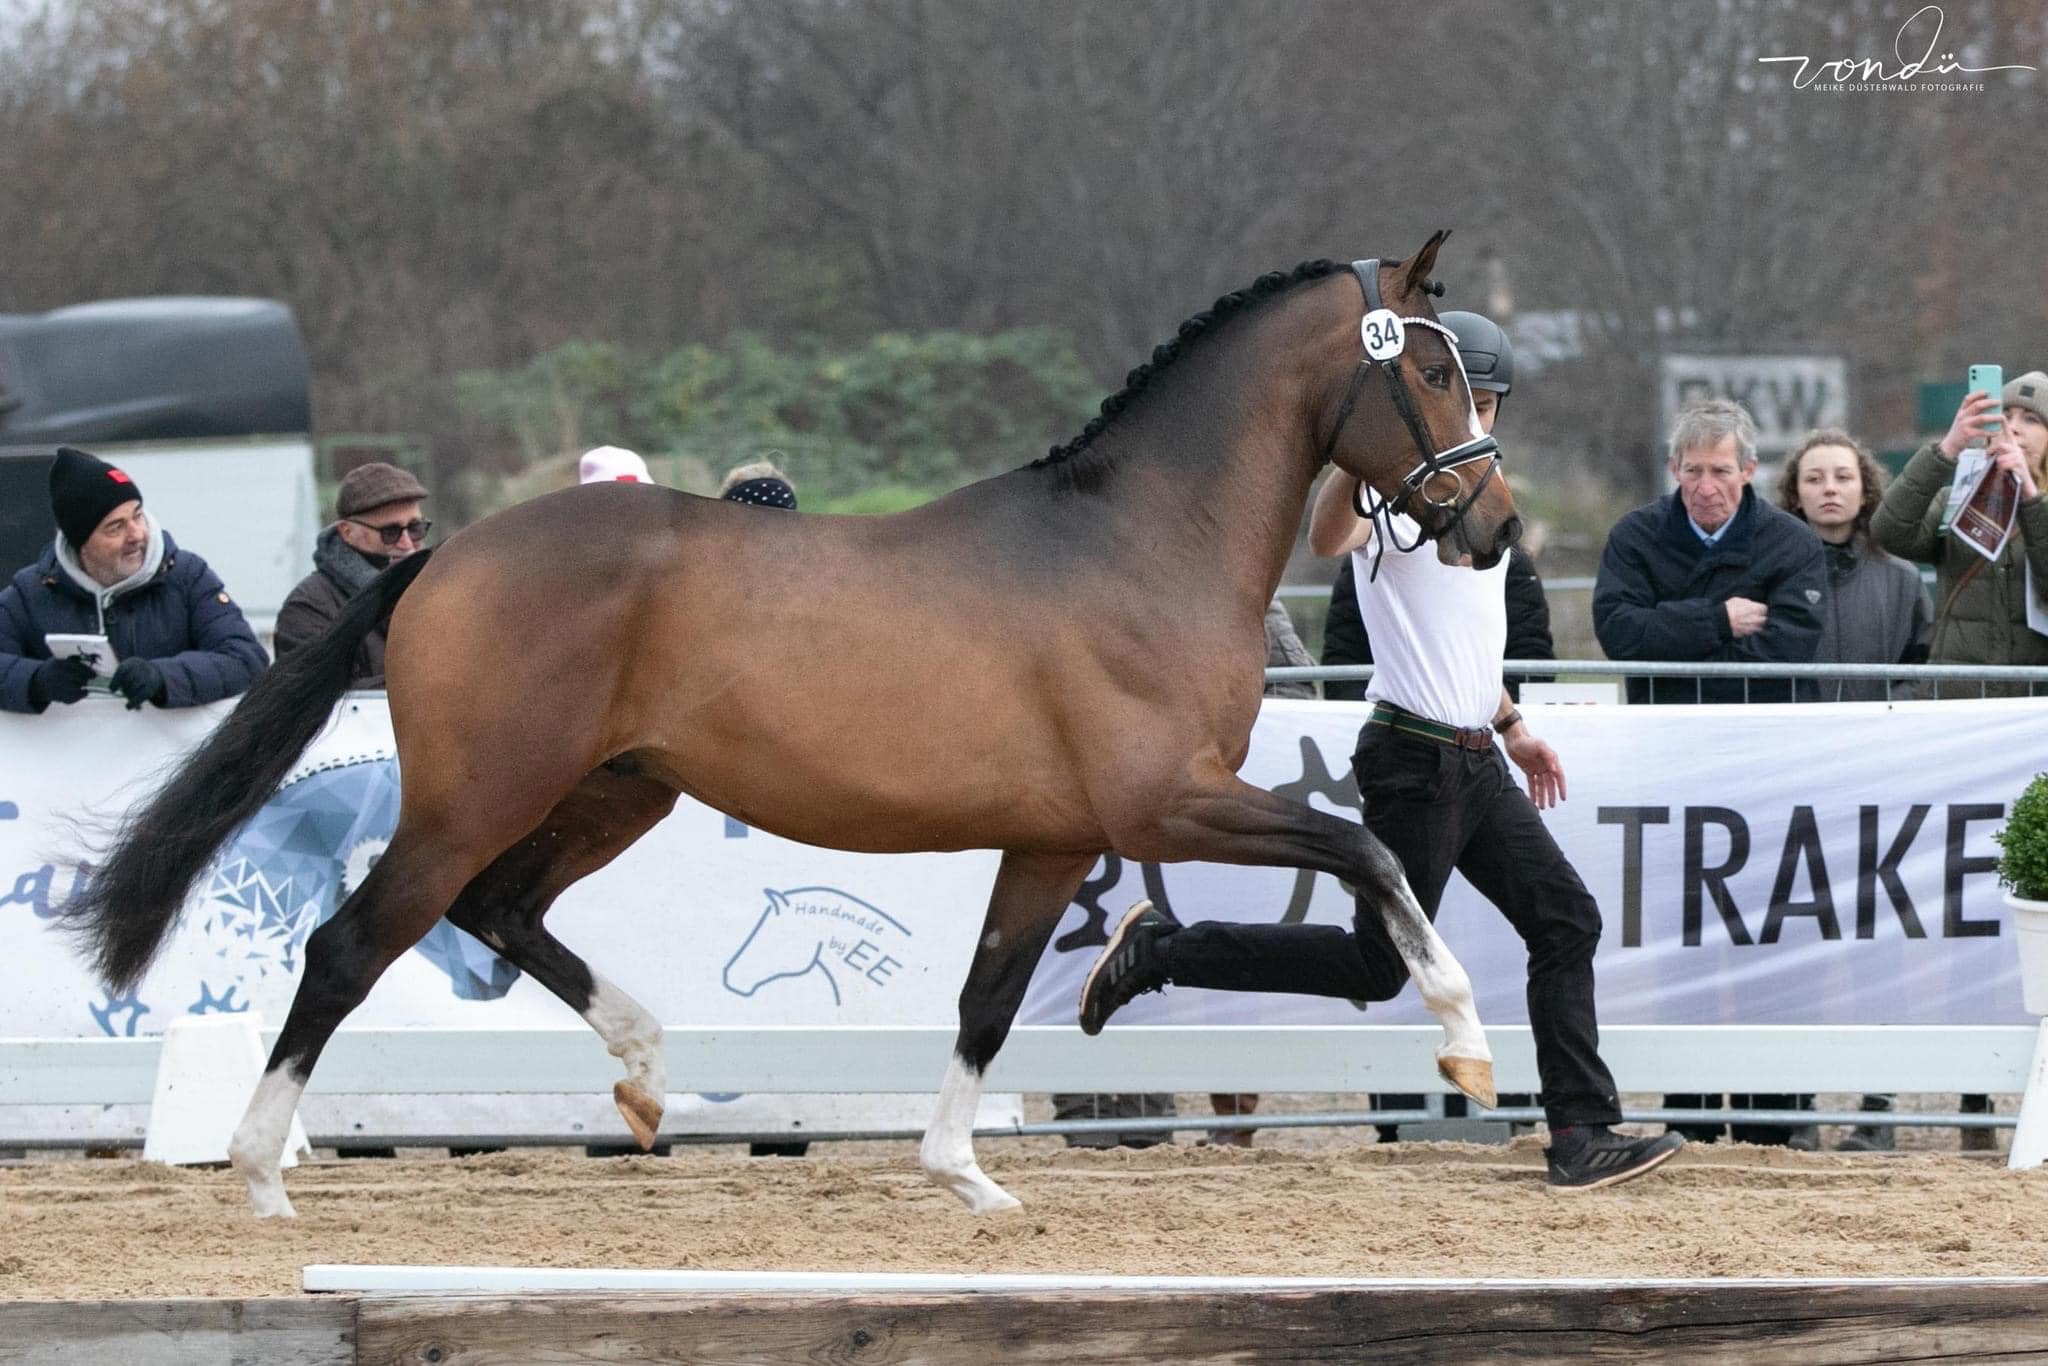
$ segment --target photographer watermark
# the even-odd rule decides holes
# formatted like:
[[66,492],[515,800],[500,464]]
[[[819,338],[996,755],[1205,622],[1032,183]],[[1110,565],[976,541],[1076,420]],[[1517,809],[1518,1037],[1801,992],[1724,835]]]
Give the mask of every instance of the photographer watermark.
[[2035,66],[2022,64],[1968,65],[1958,60],[1956,52],[1942,48],[1942,32],[1945,16],[1941,6],[1930,4],[1919,9],[1902,24],[1894,40],[1893,67],[1880,58],[1844,57],[1817,61],[1808,54],[1758,57],[1759,64],[1797,63],[1792,80],[1793,89],[1845,93],[1922,91],[1937,92],[1980,92],[1986,89],[1986,81],[1950,78],[1982,76],[1993,72],[2036,71]]

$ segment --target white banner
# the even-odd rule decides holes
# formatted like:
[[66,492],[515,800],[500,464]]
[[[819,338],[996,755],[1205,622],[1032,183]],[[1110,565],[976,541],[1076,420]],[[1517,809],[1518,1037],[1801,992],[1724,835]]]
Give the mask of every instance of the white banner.
[[[1711,706],[1524,706],[1530,725],[1560,753],[1570,798],[1544,819],[1601,907],[1606,927],[1596,961],[1600,1020],[1608,1024],[2023,1024],[2016,957],[1993,866],[2006,805],[2048,761],[2048,699],[1858,704]],[[1024,1023],[1071,1022],[1081,979],[1101,939],[1100,918],[1163,890],[1180,919],[1299,920],[1349,925],[1353,903],[1333,879],[1277,870],[1190,865],[1141,868],[1101,867],[1069,912],[1024,1005]],[[1248,780],[1356,819],[1360,806],[1349,768],[1364,705],[1268,700],[1243,774]],[[1174,989],[1140,997],[1116,1017],[1130,1023],[1428,1023],[1413,990],[1362,1015],[1350,1002]],[[1436,924],[1474,979],[1483,1022],[1525,1023],[1525,950],[1501,915],[1454,875]]]
[[[167,764],[229,709],[125,712],[117,699],[93,699],[36,717],[0,716],[0,954],[8,988],[0,994],[0,1038],[158,1034],[178,1014],[255,1008],[272,1028],[285,1020],[305,939],[368,870],[396,827],[398,788],[388,710],[380,695],[349,699],[266,807],[230,842],[159,959],[135,993],[112,998],[80,963],[54,916],[70,886],[60,862],[77,846],[69,818],[114,812],[149,792]],[[548,923],[561,940],[669,1025],[950,1025],[996,867],[994,853],[883,857],[846,854],[780,841],[686,799],[654,833],[560,899]],[[574,1023],[562,1002],[445,922],[390,968],[348,1023],[360,1026],[518,1027]],[[612,1143],[625,1133],[608,1097],[613,1076],[593,1075],[588,1098],[478,1097],[307,1100],[307,1127],[316,1132],[460,1134],[473,1128],[588,1135]],[[668,1127],[705,1132],[922,1127],[931,1103],[915,1095],[844,1098],[671,1094]],[[988,1097],[982,1123],[1015,1122],[1017,1097]],[[136,1117],[123,1115],[104,1131],[129,1134]],[[5,1131],[29,1133],[17,1115]]]
[[[1603,1023],[2020,1024],[2016,957],[1992,869],[2004,807],[2048,757],[2048,699],[1872,705],[1524,708],[1565,764],[1571,799],[1545,819],[1601,905],[1607,926],[1596,964]],[[230,844],[157,965],[134,994],[112,999],[79,963],[54,919],[69,883],[56,864],[74,844],[67,817],[121,810],[224,711],[126,713],[116,700],[94,700],[37,717],[0,716],[0,1037],[154,1034],[179,1013],[256,1008],[272,1026],[284,1020],[305,938],[365,872],[394,827],[398,794],[387,711],[380,697],[351,698],[272,801]],[[994,854],[855,856],[777,840],[689,801],[611,866],[565,893],[549,923],[562,939],[669,1025],[950,1024],[994,873]],[[1138,868],[1110,858],[1096,869],[1068,912],[1031,987],[1019,1023],[1071,1024],[1079,982],[1110,918],[1141,896],[1164,897],[1180,917],[1350,923],[1351,901],[1333,879],[1286,870],[1189,865]],[[565,1024],[564,1006],[468,937],[442,925],[387,973],[351,1024],[502,1027]],[[1365,708],[1356,704],[1268,701],[1244,773],[1253,781],[1355,819],[1359,805],[1348,762]],[[1523,1023],[1524,950],[1502,917],[1455,877],[1437,923],[1473,976],[1486,1022]],[[1142,997],[1117,1018],[1134,1023],[1358,1023],[1360,1010],[1346,1001],[1175,990]],[[364,1132],[461,1132],[484,1104],[502,1127],[508,1097],[349,1109]],[[790,1111],[735,1098],[681,1095],[671,1108],[705,1132],[780,1127]],[[620,1129],[598,1076],[590,1096],[522,1122],[612,1139]],[[1426,1023],[1413,992],[1371,1008],[1372,1023]],[[866,1122],[921,1125],[922,1101],[897,1117]]]

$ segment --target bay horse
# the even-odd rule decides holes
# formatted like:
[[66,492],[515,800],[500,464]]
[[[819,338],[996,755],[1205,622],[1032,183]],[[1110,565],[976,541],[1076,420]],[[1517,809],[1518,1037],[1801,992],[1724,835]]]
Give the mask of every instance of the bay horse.
[[979,1213],[1018,1203],[979,1169],[970,1130],[982,1083],[1057,922],[1098,857],[1283,866],[1337,875],[1377,908],[1445,1036],[1438,1067],[1456,1088],[1491,1106],[1493,1068],[1465,973],[1422,912],[1395,859],[1362,827],[1239,780],[1262,693],[1263,615],[1291,550],[1311,483],[1331,461],[1416,520],[1444,563],[1494,564],[1520,531],[1492,438],[1482,438],[1455,346],[1429,306],[1441,231],[1407,261],[1313,262],[1265,277],[1189,319],[1071,441],[1032,463],[892,517],[813,516],[752,508],[644,485],[590,484],[516,505],[392,566],[355,597],[327,636],[279,662],[121,830],[68,909],[101,978],[125,990],[142,976],[220,845],[259,808],[329,718],[361,637],[388,619],[387,685],[403,789],[393,841],[366,880],[307,942],[305,973],[230,1151],[259,1217],[292,1214],[279,1166],[289,1120],[325,1043],[386,968],[445,916],[552,991],[590,1023],[625,1067],[613,1097],[642,1147],[656,1140],[666,1089],[660,1024],[547,931],[542,919],[562,890],[616,858],[685,795],[793,841],[859,852],[1002,850],[982,932],[959,999],[959,1034],[919,1156],[926,1173]]

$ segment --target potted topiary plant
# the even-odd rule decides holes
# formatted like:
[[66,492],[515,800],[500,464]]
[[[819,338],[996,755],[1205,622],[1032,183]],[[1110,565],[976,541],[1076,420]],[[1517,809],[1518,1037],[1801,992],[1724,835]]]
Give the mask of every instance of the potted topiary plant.
[[2015,803],[2006,826],[1995,837],[2000,846],[1999,873],[2017,933],[2021,963],[2024,1006],[2030,1013],[2048,1015],[2048,772],[2037,775]]

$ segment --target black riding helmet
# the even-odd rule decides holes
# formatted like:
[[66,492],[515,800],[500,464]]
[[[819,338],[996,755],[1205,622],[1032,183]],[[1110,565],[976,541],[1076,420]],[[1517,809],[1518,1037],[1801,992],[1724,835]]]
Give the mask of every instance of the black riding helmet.
[[1514,376],[1512,347],[1503,329],[1486,317],[1469,311],[1451,311],[1440,314],[1438,320],[1458,336],[1457,347],[1471,388],[1495,392],[1504,398],[1511,390]]

